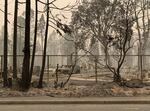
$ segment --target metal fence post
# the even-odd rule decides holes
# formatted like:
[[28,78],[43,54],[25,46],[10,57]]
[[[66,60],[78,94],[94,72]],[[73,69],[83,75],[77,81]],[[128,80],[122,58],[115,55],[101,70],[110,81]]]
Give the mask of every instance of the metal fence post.
[[1,77],[2,79],[3,67],[3,56],[1,54]]
[[49,75],[49,55],[47,55],[47,79],[49,83],[49,78],[50,80]]
[[143,55],[139,55],[141,56],[141,62],[140,60],[141,66],[140,64],[141,68],[140,66],[141,70],[141,77],[142,83],[144,78],[143,71]]
[[97,75],[98,77],[97,72],[97,56],[95,56],[95,81],[97,84],[98,80]]

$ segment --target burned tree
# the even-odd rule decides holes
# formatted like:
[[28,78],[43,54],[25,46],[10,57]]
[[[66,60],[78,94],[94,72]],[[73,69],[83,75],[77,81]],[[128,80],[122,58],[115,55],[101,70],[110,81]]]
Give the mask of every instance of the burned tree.
[[17,28],[18,14],[18,0],[15,0],[15,5],[14,18],[14,29],[13,42],[13,78],[16,79],[17,77]]
[[7,16],[8,12],[8,0],[5,0],[5,9],[4,13],[5,11],[4,16],[5,14],[4,19],[4,61],[3,72],[3,76],[4,82],[3,86],[6,87],[8,86],[8,79],[7,81],[8,77],[7,78],[8,74],[8,65],[7,67],[8,63],[8,45],[7,47],[8,43],[8,14]]
[[35,57],[36,47],[37,35],[37,31],[38,17],[38,0],[36,0],[35,3],[35,25],[34,29],[35,27],[34,32],[34,37],[33,48],[32,57],[30,71],[30,78],[29,83],[30,81],[31,83],[33,70]]
[[[73,25],[77,23],[77,25],[82,32],[88,32],[89,34],[89,38],[91,38],[91,43],[93,39],[97,43],[101,44],[105,57],[104,63],[100,63],[99,60],[97,60],[99,64],[105,66],[113,73],[114,77],[114,82],[119,83],[123,82],[120,74],[120,70],[125,60],[126,55],[130,48],[132,48],[133,44],[133,43],[130,42],[132,35],[132,29],[134,21],[133,18],[133,14],[132,3],[130,0],[128,1],[120,1],[116,0],[112,1],[108,0],[93,0],[95,1],[83,2],[83,4],[79,6],[77,11],[75,13],[74,11],[73,20]],[[113,66],[110,64],[110,60],[112,60],[114,53],[116,56],[114,63],[117,65]],[[82,49],[91,54],[92,54],[90,50],[86,49]],[[86,34],[85,37],[83,35],[83,40],[86,40],[87,36]]]
[[25,20],[25,38],[24,51],[23,49],[24,55],[23,63],[22,72],[22,79],[21,83],[22,81],[21,86],[22,90],[28,90],[30,85],[30,71],[29,73],[30,65],[30,14],[31,8],[30,4],[31,6],[31,2],[30,0],[26,0],[26,5]]
[[42,67],[40,76],[39,81],[38,88],[42,88],[43,86],[43,80],[45,65],[46,56],[47,42],[48,33],[49,21],[49,0],[47,0],[47,4],[46,5],[47,9],[46,12],[47,12],[46,19],[46,25],[45,36],[44,47],[43,56],[42,63]]

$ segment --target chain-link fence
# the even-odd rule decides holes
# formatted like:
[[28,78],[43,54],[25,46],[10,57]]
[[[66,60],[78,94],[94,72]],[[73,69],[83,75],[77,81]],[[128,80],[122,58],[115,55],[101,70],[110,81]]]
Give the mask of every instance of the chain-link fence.
[[[103,78],[103,76],[106,80],[107,78],[111,79],[113,76],[112,72],[106,67],[105,60],[106,60],[104,55],[98,55],[94,56],[90,55],[47,55],[46,58],[45,73],[45,77],[49,77],[48,78],[52,77],[55,73],[57,65],[58,64],[59,65],[60,73],[68,73],[70,66],[74,65],[76,66],[74,70],[75,70],[74,73],[79,76],[85,78],[94,78],[98,80]],[[150,55],[142,55],[142,61],[139,60],[141,56],[137,55],[127,55],[121,68],[121,72],[120,70],[121,75],[125,78],[140,78],[140,74],[141,74],[140,66],[142,66],[142,73],[145,78],[149,78],[150,62]],[[42,62],[42,55],[36,55],[35,58],[34,69],[33,73],[35,74],[33,75],[39,76],[41,68]],[[109,56],[109,66],[116,68],[117,68],[117,65],[119,56],[117,55],[113,55]],[[18,74],[21,74],[22,70],[23,55],[18,55],[17,58],[17,68]],[[8,67],[10,73],[13,69],[13,57],[14,56],[10,55],[8,57]],[[1,54],[0,59],[0,60],[1,66],[0,64],[1,71],[2,73],[3,65],[3,57]],[[75,63],[75,61],[77,61],[76,64]],[[97,78],[94,77],[97,76]]]

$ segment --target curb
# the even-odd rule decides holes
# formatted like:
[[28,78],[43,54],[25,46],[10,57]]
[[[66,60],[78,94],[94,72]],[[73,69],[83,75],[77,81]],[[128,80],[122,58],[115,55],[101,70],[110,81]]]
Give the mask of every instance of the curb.
[[87,104],[150,104],[150,101],[142,100],[144,101],[137,101],[139,100],[135,101],[50,101],[44,100],[40,101],[26,100],[20,101],[22,100],[17,100],[13,101],[5,100],[4,101],[0,100],[0,105],[27,105],[31,104],[29,105],[33,104],[31,105],[36,104],[45,104],[58,105],[65,104],[63,105],[76,104],[84,104],[82,105]]

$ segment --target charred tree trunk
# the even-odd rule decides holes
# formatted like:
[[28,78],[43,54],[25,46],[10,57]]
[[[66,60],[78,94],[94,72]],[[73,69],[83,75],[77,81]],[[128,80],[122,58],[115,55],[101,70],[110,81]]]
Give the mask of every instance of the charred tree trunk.
[[21,83],[22,87],[22,90],[28,90],[30,85],[29,79],[30,79],[29,69],[30,67],[30,9],[31,11],[30,6],[31,5],[30,0],[26,0],[26,11],[25,16],[26,14],[25,23],[25,44],[23,52],[24,50],[23,68],[22,69],[22,85]]
[[42,88],[43,86],[43,79],[45,66],[46,56],[47,42],[48,31],[49,19],[49,7],[48,3],[49,5],[49,0],[47,0],[47,17],[46,24],[45,37],[44,49],[43,53],[42,66],[41,72],[39,80],[38,88]]
[[[143,68],[142,63],[143,62],[142,57],[142,44],[143,46],[142,41],[142,36],[141,32],[140,25],[138,18],[138,13],[137,15],[136,6],[134,9],[135,20],[137,27],[136,26],[138,33],[139,42],[138,55],[138,64],[140,71],[141,80],[143,81],[143,77],[142,68]],[[137,2],[134,3],[137,5]]]
[[115,83],[119,83],[120,84],[122,82],[120,74],[115,73],[113,79],[113,80]]
[[4,23],[4,62],[3,73],[3,77],[4,81],[3,86],[6,87],[8,86],[8,79],[7,75],[8,73],[8,69],[7,65],[8,59],[7,55],[8,53],[8,45],[7,47],[8,41],[8,29],[7,31],[8,27],[7,21],[8,19],[8,15],[7,17],[8,9],[8,0],[5,0],[5,10]]
[[15,6],[14,19],[14,29],[13,42],[13,78],[16,79],[17,77],[17,24],[18,10],[18,0],[15,0]]
[[31,64],[30,73],[30,83],[32,79],[33,68],[34,66],[35,54],[36,48],[37,34],[37,28],[38,14],[38,0],[36,0],[35,3],[35,24],[34,37],[33,49],[32,56]]

